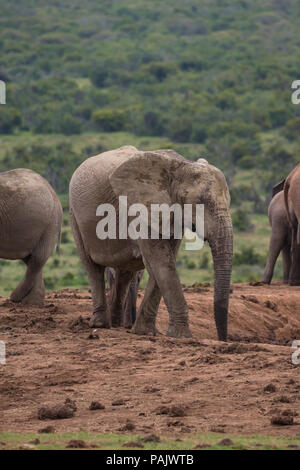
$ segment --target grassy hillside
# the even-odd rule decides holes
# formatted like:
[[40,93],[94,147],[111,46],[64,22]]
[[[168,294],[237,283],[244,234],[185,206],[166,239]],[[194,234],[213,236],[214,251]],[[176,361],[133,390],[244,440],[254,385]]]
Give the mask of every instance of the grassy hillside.
[[[83,0],[20,0],[16,2],[2,2],[0,6],[0,44],[1,52],[0,79],[7,83],[7,105],[0,105],[0,171],[21,166],[29,167],[45,176],[60,195],[67,213],[67,189],[71,174],[83,159],[96,153],[126,144],[132,144],[144,149],[171,147],[191,160],[204,156],[224,171],[231,189],[232,208],[235,230],[235,252],[233,282],[257,279],[261,276],[266,257],[269,233],[266,213],[272,186],[283,177],[299,162],[300,126],[300,107],[291,104],[291,82],[299,78],[299,47],[300,5],[297,0],[168,0],[162,2],[155,0]],[[63,251],[61,258],[51,257],[45,270],[47,288],[58,288],[71,285],[78,287],[87,286],[87,280],[78,260],[66,218]],[[178,266],[182,282],[212,281],[212,263],[206,248],[198,253],[180,252]],[[0,294],[9,293],[22,274],[21,263],[0,261]],[[280,264],[276,271],[277,278],[281,273]]]

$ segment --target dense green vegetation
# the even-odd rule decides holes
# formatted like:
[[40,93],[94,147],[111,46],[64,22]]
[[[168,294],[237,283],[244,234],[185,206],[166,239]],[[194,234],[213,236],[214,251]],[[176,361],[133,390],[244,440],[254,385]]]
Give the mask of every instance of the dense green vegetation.
[[[297,0],[169,0],[117,0],[20,0],[16,2],[2,2],[0,6],[0,46],[1,52],[0,79],[7,83],[7,104],[0,106],[0,152],[1,170],[23,166],[34,169],[46,177],[61,196],[66,210],[68,182],[73,171],[87,156],[124,144],[133,144],[145,149],[171,147],[192,160],[204,156],[225,172],[231,189],[233,216],[236,238],[233,281],[250,280],[261,276],[265,262],[268,237],[267,207],[272,186],[292,169],[299,160],[300,128],[300,107],[291,103],[291,82],[299,77],[299,48],[300,5]],[[79,265],[70,232],[63,246],[63,255],[55,269],[48,264],[48,288],[70,285],[86,285],[86,278]],[[196,255],[181,251],[178,263],[182,281],[189,282],[212,280],[212,264],[206,248]],[[9,291],[21,274],[15,265],[1,263],[0,282]],[[279,265],[275,275],[281,274]]]

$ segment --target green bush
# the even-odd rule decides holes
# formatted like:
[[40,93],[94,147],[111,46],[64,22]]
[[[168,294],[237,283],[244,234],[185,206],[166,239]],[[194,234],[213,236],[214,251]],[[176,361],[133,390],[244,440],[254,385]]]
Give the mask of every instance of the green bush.
[[13,133],[14,129],[15,129],[21,125],[21,114],[19,110],[15,108],[10,107],[6,105],[0,105],[0,134],[9,134]]
[[243,247],[241,251],[237,252],[234,253],[233,258],[233,264],[234,266],[245,265],[264,265],[264,258],[259,254],[255,252],[254,247],[250,246],[252,247]]
[[126,113],[124,110],[107,108],[101,110],[95,111],[92,116],[92,120],[96,123],[98,129],[107,132],[114,132],[123,130],[125,126],[126,120]]
[[241,232],[245,232],[249,231],[253,229],[253,224],[252,226],[251,221],[249,215],[243,210],[239,209],[232,215],[232,221],[234,230]]

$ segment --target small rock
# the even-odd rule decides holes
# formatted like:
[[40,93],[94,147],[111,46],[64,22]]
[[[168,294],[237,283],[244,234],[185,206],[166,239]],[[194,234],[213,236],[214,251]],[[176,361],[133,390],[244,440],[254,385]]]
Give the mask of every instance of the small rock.
[[43,407],[38,410],[38,419],[42,420],[53,419],[67,419],[73,417],[75,412],[74,409],[70,408],[70,406],[66,405],[58,405],[51,407],[45,406],[47,407]]
[[128,420],[125,424],[120,430],[123,431],[133,431],[135,428],[135,424]]
[[287,425],[293,425],[293,416],[287,416],[280,415],[276,416],[273,416],[271,419],[271,424],[274,425],[284,426]]
[[125,405],[125,401],[122,399],[118,399],[120,400],[116,400],[112,402],[112,406],[120,406]]
[[273,393],[277,391],[277,390],[276,386],[272,383],[269,383],[271,384],[266,385],[263,390],[265,391],[263,392],[266,392]]
[[291,401],[289,397],[285,395],[282,395],[278,397],[276,401],[282,403],[290,403]]
[[221,440],[218,444],[218,445],[225,446],[230,446],[234,445],[233,441],[229,438],[225,438]]
[[98,401],[94,401],[90,403],[89,410],[93,411],[96,410],[101,410],[105,409],[105,406],[98,402]]
[[75,449],[82,449],[87,448],[89,447],[85,441],[81,440],[70,440],[67,445],[66,448]]

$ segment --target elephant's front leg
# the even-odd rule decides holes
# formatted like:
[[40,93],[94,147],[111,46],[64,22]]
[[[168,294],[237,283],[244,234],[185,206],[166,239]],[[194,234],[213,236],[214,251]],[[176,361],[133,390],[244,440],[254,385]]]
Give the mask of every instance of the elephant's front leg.
[[161,293],[159,288],[154,278],[150,268],[145,260],[145,265],[149,272],[149,278],[143,300],[138,310],[136,320],[132,328],[132,332],[136,334],[143,335],[156,336],[158,333],[155,323],[158,309],[161,298]]
[[145,265],[149,264],[151,271],[159,289],[163,297],[169,313],[169,325],[167,335],[178,338],[191,337],[191,333],[189,328],[188,313],[188,308],[185,301],[181,285],[176,268],[176,248],[174,248],[173,242],[169,240],[140,240],[140,246],[143,257],[145,260]]

